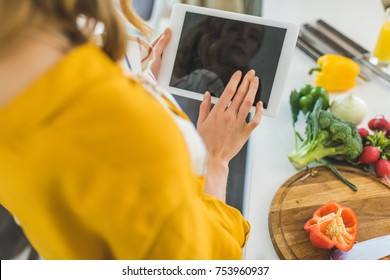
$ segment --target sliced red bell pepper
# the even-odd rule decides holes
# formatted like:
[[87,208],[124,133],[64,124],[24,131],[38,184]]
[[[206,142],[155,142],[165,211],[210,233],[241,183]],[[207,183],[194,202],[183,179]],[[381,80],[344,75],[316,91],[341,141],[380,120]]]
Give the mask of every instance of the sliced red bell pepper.
[[306,222],[304,226],[305,230],[310,233],[310,239],[313,246],[323,249],[330,249],[335,247],[343,251],[348,251],[352,248],[356,241],[358,226],[358,221],[354,212],[350,207],[343,206],[336,202],[332,201],[324,205],[314,212],[313,217]]

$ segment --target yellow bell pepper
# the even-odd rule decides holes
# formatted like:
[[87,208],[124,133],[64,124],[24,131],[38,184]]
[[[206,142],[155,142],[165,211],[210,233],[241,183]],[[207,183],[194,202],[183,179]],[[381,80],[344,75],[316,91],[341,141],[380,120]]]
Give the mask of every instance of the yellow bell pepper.
[[309,75],[316,71],[315,85],[325,88],[329,92],[340,92],[348,90],[354,87],[356,83],[356,79],[359,74],[360,70],[360,66],[356,62],[349,58],[339,55],[331,54],[327,54],[318,58],[317,63],[319,67],[310,70]]

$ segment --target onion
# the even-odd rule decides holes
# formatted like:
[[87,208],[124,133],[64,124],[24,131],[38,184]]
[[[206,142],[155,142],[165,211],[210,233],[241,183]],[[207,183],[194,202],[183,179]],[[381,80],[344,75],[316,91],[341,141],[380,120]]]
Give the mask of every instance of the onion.
[[337,96],[333,101],[330,107],[330,111],[336,116],[343,120],[352,122],[358,125],[363,121],[367,113],[367,106],[364,100],[349,93],[350,94],[345,94]]

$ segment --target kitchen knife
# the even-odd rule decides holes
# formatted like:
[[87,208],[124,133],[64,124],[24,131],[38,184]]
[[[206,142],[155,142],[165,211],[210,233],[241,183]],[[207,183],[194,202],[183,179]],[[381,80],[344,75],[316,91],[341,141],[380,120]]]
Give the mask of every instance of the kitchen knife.
[[325,20],[320,19],[316,21],[318,25],[323,27],[347,43],[362,55],[369,54],[370,52],[366,49],[349,38],[324,21]]
[[383,236],[356,243],[347,253],[337,249],[329,253],[330,258],[333,260],[378,260],[385,257],[390,255],[390,235]]
[[[304,24],[303,26],[305,30],[314,36],[333,49],[337,53],[344,56],[352,59],[363,67],[369,70],[374,73],[378,76],[390,83],[390,75],[369,61],[369,52],[362,47],[355,43],[352,44],[351,47],[357,47],[357,51],[359,51],[359,55],[354,54],[320,30],[309,24]],[[350,44],[352,40],[351,39],[345,40],[346,36],[344,35],[340,36],[341,33],[337,31],[338,32],[333,35],[337,36],[347,44]],[[333,33],[334,28],[327,30]]]
[[342,46],[340,45],[327,35],[323,33],[318,29],[317,29],[309,24],[304,24],[303,27],[310,33],[332,48],[335,51],[340,54],[349,58],[353,58],[353,55],[346,49]]
[[297,43],[296,46],[300,49],[315,61],[319,60],[318,59],[322,54],[322,52],[320,52],[308,45],[307,44],[302,38],[298,37]]

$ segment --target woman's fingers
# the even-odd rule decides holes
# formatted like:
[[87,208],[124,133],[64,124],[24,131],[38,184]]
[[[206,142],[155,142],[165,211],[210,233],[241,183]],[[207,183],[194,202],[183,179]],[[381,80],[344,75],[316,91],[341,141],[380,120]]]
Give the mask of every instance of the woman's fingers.
[[247,94],[251,82],[255,76],[255,71],[253,70],[249,70],[251,71],[248,71],[240,85],[231,103],[229,107],[230,108],[237,113],[244,99]]
[[150,43],[150,45],[153,49],[157,43],[161,38],[164,34],[165,33],[161,33],[158,37],[153,40],[154,41]]
[[151,66],[151,70],[155,78],[157,78],[159,74],[161,65],[161,58],[164,51],[171,39],[171,31],[168,27],[158,38],[153,41],[152,46],[156,56],[155,60],[152,64]]
[[[263,112],[263,106],[262,102],[257,102],[255,113],[252,119],[247,124],[246,121],[247,117],[252,107],[260,84],[259,77],[255,76],[255,71],[251,69],[245,76],[240,86],[239,86],[242,74],[239,70],[233,74],[221,97],[214,107],[213,111],[213,115],[218,115],[220,116],[225,115],[226,117],[233,114],[234,118],[228,117],[232,125],[235,123],[242,128],[242,123],[246,122],[242,133],[248,136],[252,132],[255,127],[257,127],[261,120]],[[211,101],[211,96],[209,92],[206,92],[200,107],[199,115],[197,123],[198,128],[203,124],[210,115]]]
[[250,110],[253,105],[255,98],[259,85],[259,78],[255,76],[255,70],[250,70],[245,76],[240,84],[242,73],[239,71],[233,74],[222,95],[216,106],[217,110],[225,111],[227,107],[229,112],[234,112],[239,117],[246,117]]
[[253,105],[258,88],[259,84],[259,79],[256,75],[251,81],[247,92],[239,107],[237,114],[238,118],[246,118],[250,110]]
[[253,117],[248,123],[246,127],[248,135],[260,124],[263,114],[263,104],[260,100],[256,105],[256,108],[255,113]]
[[197,127],[198,127],[206,120],[209,115],[211,106],[211,96],[209,92],[207,91],[204,95],[202,103],[200,105],[199,114],[197,122]]
[[167,28],[162,34],[151,43],[151,45],[155,52],[157,58],[161,56],[167,45],[170,41],[171,37],[171,32],[170,28]]
[[236,71],[232,76],[219,100],[216,104],[214,108],[215,110],[220,111],[225,111],[226,109],[230,104],[236,92],[242,76],[242,72],[240,71]]

